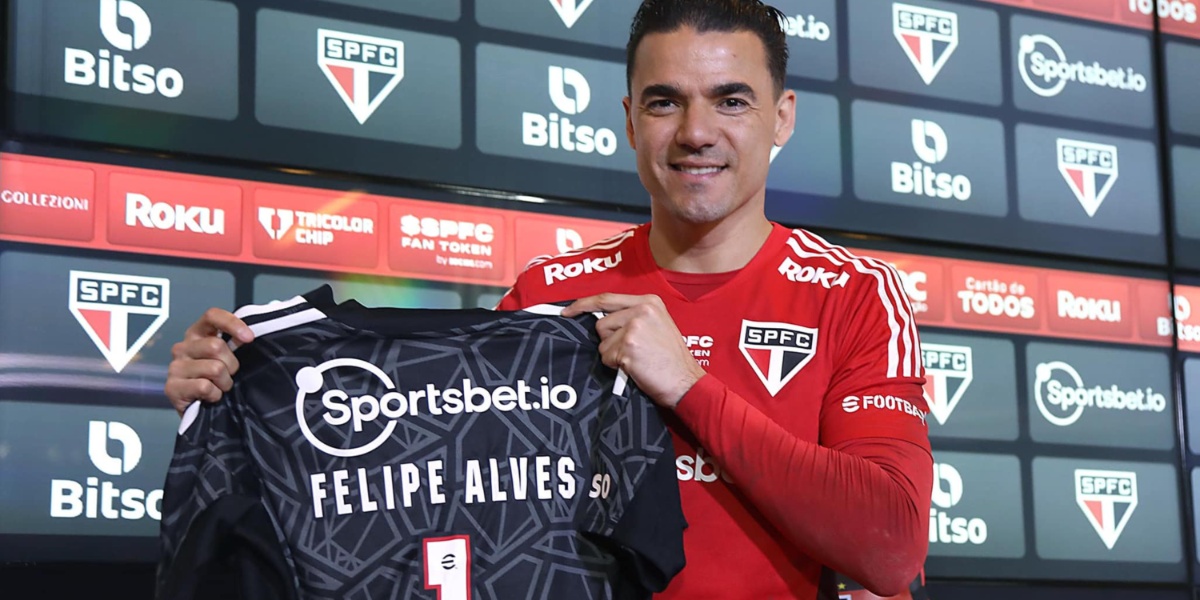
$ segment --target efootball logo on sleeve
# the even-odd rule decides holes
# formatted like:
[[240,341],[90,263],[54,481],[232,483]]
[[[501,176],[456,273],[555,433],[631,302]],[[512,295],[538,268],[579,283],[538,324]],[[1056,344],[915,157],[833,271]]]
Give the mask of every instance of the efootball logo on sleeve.
[[972,349],[968,346],[943,345],[938,344],[922,344],[923,361],[926,372],[926,382],[924,386],[924,396],[930,411],[941,425],[944,425],[968,388],[973,379]]
[[813,358],[819,330],[786,323],[770,322],[758,322],[743,320],[742,329],[739,341],[739,349],[770,394],[774,396]]
[[364,123],[391,93],[404,77],[404,45],[401,41],[318,28],[318,64],[353,115],[360,124]]
[[1118,178],[1118,151],[1116,146],[1059,138],[1057,142],[1058,165],[1061,173],[1089,217],[1093,217]]
[[1077,503],[1108,549],[1112,549],[1118,540],[1135,509],[1138,503],[1136,473],[1129,471],[1119,471],[1075,469],[1075,478]]
[[893,30],[896,38],[926,85],[930,85],[953,53],[959,42],[957,13],[898,3],[893,3]]
[[94,343],[116,372],[120,373],[145,345],[169,317],[169,296],[170,280],[163,278],[125,275],[71,270],[70,274],[69,309]]

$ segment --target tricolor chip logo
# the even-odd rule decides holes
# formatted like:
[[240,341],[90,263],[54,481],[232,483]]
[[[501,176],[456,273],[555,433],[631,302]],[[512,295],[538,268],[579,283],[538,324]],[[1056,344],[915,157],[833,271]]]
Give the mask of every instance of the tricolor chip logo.
[[739,349],[770,394],[775,395],[813,358],[817,344],[818,330],[786,323],[772,322],[759,322],[743,320],[741,334],[739,338]]
[[562,20],[567,28],[571,28],[578,20],[588,8],[592,4],[593,0],[549,0],[551,5]]
[[[291,228],[294,224],[294,214],[292,210],[288,209],[278,209],[267,207],[259,207],[258,212],[259,222],[272,240],[282,240],[284,236]],[[276,218],[278,218],[278,226],[276,226]]]
[[71,270],[69,308],[82,327],[116,372],[120,373],[136,355],[169,317],[169,296],[170,280],[163,278],[147,277]]
[[1057,153],[1059,170],[1089,217],[1093,217],[1118,178],[1118,150],[1116,146],[1081,141],[1063,138],[1057,138]]
[[343,101],[360,124],[364,123],[390,94],[404,77],[404,45],[401,41],[318,28],[318,64]]
[[1108,549],[1112,549],[1116,544],[1138,503],[1137,486],[1137,473],[1129,471],[1119,471],[1075,469],[1076,500],[1079,506]]
[[922,353],[926,376],[926,382],[924,386],[924,397],[930,411],[941,425],[945,424],[973,380],[972,348],[968,346],[961,346],[934,344],[922,344]]
[[957,13],[898,3],[893,3],[893,30],[896,38],[926,85],[930,86],[958,45],[958,17]]

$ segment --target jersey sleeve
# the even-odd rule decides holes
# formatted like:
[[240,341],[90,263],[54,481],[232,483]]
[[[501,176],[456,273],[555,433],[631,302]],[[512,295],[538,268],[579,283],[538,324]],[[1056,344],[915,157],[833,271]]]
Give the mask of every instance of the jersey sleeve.
[[617,559],[624,579],[631,581],[636,589],[652,592],[661,592],[684,566],[683,531],[687,525],[682,512],[679,488],[674,469],[674,450],[671,437],[656,406],[635,386],[627,386],[621,394],[612,393],[616,372],[602,365],[597,357],[595,371],[602,374],[609,404],[600,411],[600,423],[591,453],[592,473],[586,475],[583,493],[587,499],[582,516],[581,530],[601,538],[600,543],[608,548]]
[[197,568],[184,557],[196,554],[191,534],[198,525],[207,521],[206,515],[215,506],[224,504],[227,499],[240,496],[257,499],[257,487],[245,449],[236,430],[230,392],[218,404],[197,403],[195,420],[185,421],[176,439],[175,450],[165,479],[160,536],[162,552],[158,568],[158,586],[161,592],[169,582],[176,581],[188,570]]
[[834,347],[834,365],[829,387],[824,396],[820,427],[820,444],[834,446],[849,440],[871,437],[886,437],[908,441],[928,449],[927,408],[923,393],[924,374],[916,323],[899,278],[892,267],[878,261],[867,261],[876,268],[855,278],[857,285],[846,290],[839,312],[831,316],[831,331],[837,334],[831,341]]

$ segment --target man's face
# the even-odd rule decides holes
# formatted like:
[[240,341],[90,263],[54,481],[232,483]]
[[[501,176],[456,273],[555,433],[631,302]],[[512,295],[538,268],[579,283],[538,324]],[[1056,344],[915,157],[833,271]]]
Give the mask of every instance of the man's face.
[[714,223],[741,209],[762,211],[770,153],[773,145],[783,145],[790,136],[794,125],[795,93],[788,90],[777,99],[763,42],[752,31],[699,33],[688,27],[673,32],[646,35],[637,50],[631,80],[631,96],[624,100],[627,116],[627,135],[637,154],[639,176],[650,194],[657,212],[690,224]]

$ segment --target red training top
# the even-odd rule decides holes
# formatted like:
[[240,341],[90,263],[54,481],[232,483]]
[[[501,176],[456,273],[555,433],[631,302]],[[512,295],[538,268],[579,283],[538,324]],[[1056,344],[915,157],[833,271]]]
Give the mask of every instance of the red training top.
[[642,225],[589,247],[531,263],[496,308],[510,310],[606,292],[659,295],[695,357],[708,373],[684,396],[668,422],[673,432],[684,513],[689,525],[684,538],[687,564],[660,599],[816,599],[822,566],[844,574],[883,596],[901,592],[921,568],[927,549],[932,467],[922,390],[924,375],[914,318],[895,270],[881,261],[857,256],[807,231],[776,226],[753,260],[738,272],[706,277],[667,272],[656,265],[648,247],[649,225]]

